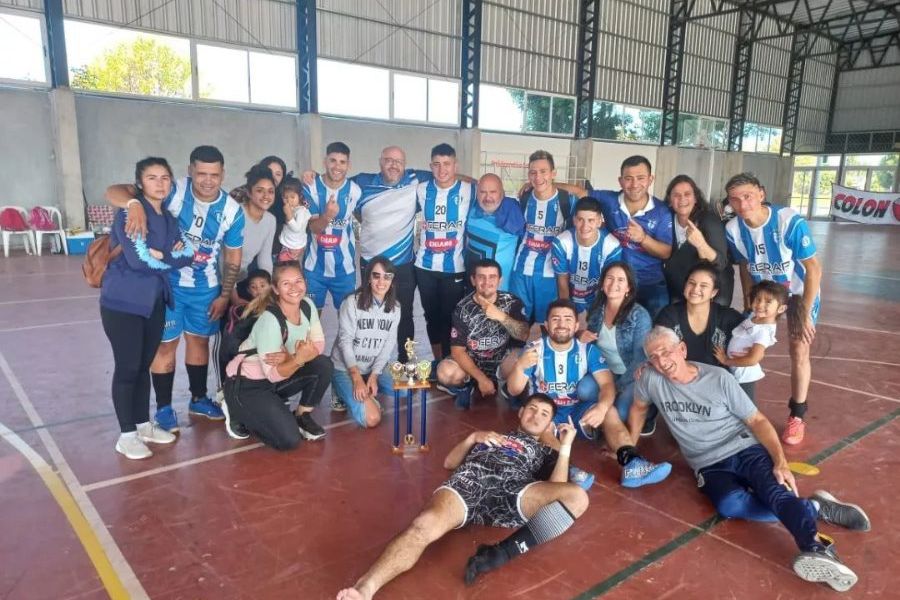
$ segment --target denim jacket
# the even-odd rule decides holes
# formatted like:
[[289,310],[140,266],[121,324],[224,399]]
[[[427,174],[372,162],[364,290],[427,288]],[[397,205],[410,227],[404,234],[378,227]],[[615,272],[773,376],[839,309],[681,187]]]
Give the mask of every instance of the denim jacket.
[[[626,367],[626,372],[617,378],[623,385],[633,381],[635,369],[646,361],[646,355],[643,347],[643,343],[652,326],[651,319],[645,308],[639,304],[634,304],[631,310],[624,320],[616,325],[615,337],[617,349]],[[587,322],[588,331],[599,334],[604,319],[606,304],[590,312]]]

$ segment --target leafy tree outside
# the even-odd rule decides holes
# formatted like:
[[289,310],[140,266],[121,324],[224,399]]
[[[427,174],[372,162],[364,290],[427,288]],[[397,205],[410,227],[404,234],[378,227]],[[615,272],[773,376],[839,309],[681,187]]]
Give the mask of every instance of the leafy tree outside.
[[105,52],[86,66],[72,68],[71,86],[82,89],[137,94],[151,96],[174,97],[190,97],[191,64],[189,60],[168,46],[149,37],[139,36],[133,41],[121,43]]

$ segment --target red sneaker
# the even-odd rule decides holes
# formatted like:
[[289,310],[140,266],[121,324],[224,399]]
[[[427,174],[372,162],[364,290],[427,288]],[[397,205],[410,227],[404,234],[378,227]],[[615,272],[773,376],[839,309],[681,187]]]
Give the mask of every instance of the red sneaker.
[[797,417],[789,417],[786,427],[781,438],[783,443],[787,445],[799,445],[803,440],[805,432],[805,424],[803,420]]

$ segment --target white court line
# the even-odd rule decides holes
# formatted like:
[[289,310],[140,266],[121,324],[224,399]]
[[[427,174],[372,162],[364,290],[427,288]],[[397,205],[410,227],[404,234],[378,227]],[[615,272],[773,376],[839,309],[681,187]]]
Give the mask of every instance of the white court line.
[[894,281],[900,281],[900,278],[878,275],[863,273],[856,272],[834,271],[829,272],[842,275],[844,275],[873,278],[889,280]]
[[50,298],[32,299],[8,301],[4,301],[0,302],[0,306],[20,304],[26,304],[57,301],[73,300],[88,299],[92,298],[94,299],[99,298],[99,294],[91,294],[89,295],[69,296]]
[[[261,448],[265,445],[258,442],[249,445],[227,450],[201,457],[191,459],[133,474],[96,482],[82,486],[85,493],[159,474],[237,454]],[[322,428],[329,430],[356,423],[351,418],[326,425]],[[427,399],[426,405],[430,405],[438,401],[447,399],[445,397]],[[393,415],[393,410],[385,410],[382,416]],[[401,401],[401,412],[405,411],[405,402]],[[417,399],[414,404],[419,405]],[[386,422],[383,417],[382,422]]]
[[[861,359],[841,357],[825,356],[811,356],[810,359],[829,360],[833,360],[845,362],[854,362],[879,365],[888,366],[895,366],[900,367],[900,363],[896,363],[877,361],[866,359]],[[780,354],[773,354],[765,356],[768,358],[790,358],[790,355]]]
[[43,427],[44,423],[28,397],[22,385],[13,372],[4,355],[0,351],[0,368],[3,372],[20,404],[34,427],[42,443],[48,452],[57,471],[99,541],[121,581],[132,598],[149,599],[149,597],[103,522],[96,508],[87,496],[48,430]]
[[[845,391],[859,394],[896,403],[900,403],[900,399],[885,396],[847,387],[842,386],[814,379],[811,379],[810,382]],[[790,377],[790,373],[787,373],[775,370],[765,369],[766,374],[772,373],[788,377]]]
[[52,328],[75,325],[99,323],[101,319],[91,319],[89,320],[82,320],[58,323],[52,323],[15,328],[0,329],[0,333],[16,332],[48,328]]
[[819,322],[816,327],[823,326],[834,327],[834,328],[851,330],[885,334],[892,335],[900,335],[900,332],[883,330],[860,327],[831,323]]

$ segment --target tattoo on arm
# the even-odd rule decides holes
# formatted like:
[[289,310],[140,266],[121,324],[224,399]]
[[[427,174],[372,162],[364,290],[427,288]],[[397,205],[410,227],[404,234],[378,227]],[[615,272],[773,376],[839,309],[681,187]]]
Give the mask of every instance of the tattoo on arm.
[[507,315],[501,322],[501,325],[505,328],[510,335],[518,340],[523,341],[527,338],[530,328],[527,323],[519,321]]
[[221,291],[221,296],[229,297],[237,281],[240,269],[240,266],[236,264],[225,262],[223,265],[223,273]]

